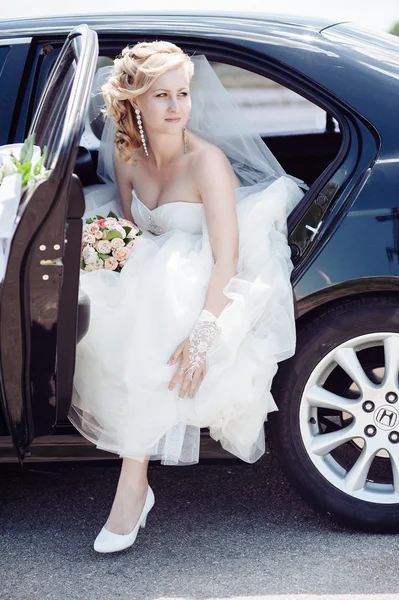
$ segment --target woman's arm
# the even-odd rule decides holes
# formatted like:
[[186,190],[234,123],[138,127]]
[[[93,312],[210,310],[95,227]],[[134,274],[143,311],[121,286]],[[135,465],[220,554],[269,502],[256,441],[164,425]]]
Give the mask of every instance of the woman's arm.
[[[218,148],[212,147],[195,156],[194,183],[201,195],[204,207],[209,237],[214,259],[214,264],[203,309],[213,314],[202,312],[190,336],[179,345],[171,356],[168,364],[172,365],[182,356],[180,367],[175,373],[168,387],[172,391],[179,380],[183,379],[179,394],[182,399],[189,390],[188,398],[193,398],[201,377],[206,371],[206,356],[209,348],[217,333],[217,326],[212,321],[219,316],[223,309],[231,301],[222,292],[232,276],[237,273],[237,265],[239,241],[236,207],[234,188],[236,179],[228,160]],[[205,324],[200,318],[204,316]]]
[[123,217],[128,220],[133,221],[133,217],[131,213],[132,195],[132,191],[133,187],[131,177],[131,171],[133,167],[128,163],[115,155],[115,175],[121,201]]
[[215,147],[200,152],[195,164],[195,184],[201,195],[204,207],[209,237],[214,259],[214,264],[205,303],[203,308],[218,317],[224,308],[231,301],[222,292],[232,276],[237,275],[237,267],[239,238],[234,187],[234,175],[231,165],[222,151]]

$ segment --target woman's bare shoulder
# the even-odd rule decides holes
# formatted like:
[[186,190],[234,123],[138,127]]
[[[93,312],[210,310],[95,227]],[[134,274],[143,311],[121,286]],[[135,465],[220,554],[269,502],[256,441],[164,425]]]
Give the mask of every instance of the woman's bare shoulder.
[[115,169],[116,174],[120,176],[122,179],[127,180],[132,183],[134,179],[137,167],[140,163],[141,155],[139,148],[132,151],[131,158],[135,164],[129,162],[123,158],[116,152],[115,153],[114,161]]
[[222,150],[214,144],[203,139],[195,134],[191,133],[192,138],[192,142],[191,154],[193,159],[191,163],[192,172],[194,175],[203,174],[204,169],[211,165],[228,173],[232,180],[235,187],[239,185],[239,181],[228,159]]

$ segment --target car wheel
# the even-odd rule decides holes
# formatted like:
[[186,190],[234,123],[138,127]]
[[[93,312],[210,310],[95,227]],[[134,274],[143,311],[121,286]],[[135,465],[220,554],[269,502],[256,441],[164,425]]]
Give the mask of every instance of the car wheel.
[[350,527],[370,531],[399,532],[399,298],[387,295],[383,297],[366,297],[345,300],[318,311],[302,325],[298,325],[296,355],[289,360],[282,363],[273,383],[273,392],[280,411],[270,414],[267,428],[269,441],[286,476],[303,498],[319,512],[330,515],[333,519]]

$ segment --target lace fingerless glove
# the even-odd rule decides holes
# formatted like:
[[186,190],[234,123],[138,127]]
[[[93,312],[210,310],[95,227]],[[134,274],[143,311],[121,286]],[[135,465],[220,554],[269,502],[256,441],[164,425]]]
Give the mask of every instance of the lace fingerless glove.
[[190,372],[205,362],[209,350],[212,344],[220,332],[220,329],[217,324],[217,318],[214,314],[207,310],[203,309],[189,337],[188,353],[189,353],[190,366],[185,372]]

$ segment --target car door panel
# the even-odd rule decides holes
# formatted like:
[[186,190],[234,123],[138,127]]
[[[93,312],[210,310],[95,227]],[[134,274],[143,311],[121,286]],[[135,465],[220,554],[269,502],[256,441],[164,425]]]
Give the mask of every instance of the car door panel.
[[[81,217],[85,208],[80,183],[71,179],[83,126],[98,53],[97,35],[86,26],[80,26],[69,35],[48,80],[32,123],[30,133],[35,132],[37,145],[48,147],[47,167],[52,168],[48,179],[25,191],[18,212],[18,221],[11,244],[6,272],[2,285],[0,303],[0,358],[1,400],[10,434],[20,459],[33,438],[53,432],[57,417],[57,406],[60,396],[65,397],[66,381],[71,391],[76,335],[80,249],[81,241]],[[65,336],[65,328],[69,328],[75,335]],[[64,361],[70,350],[70,364]],[[63,322],[60,328],[58,322],[61,316]],[[71,202],[71,192],[75,201]]]

